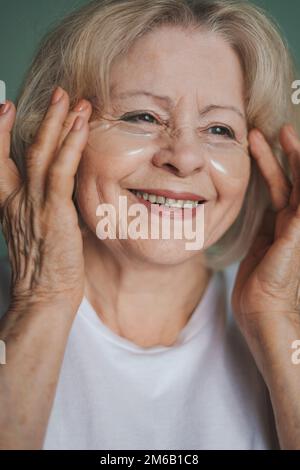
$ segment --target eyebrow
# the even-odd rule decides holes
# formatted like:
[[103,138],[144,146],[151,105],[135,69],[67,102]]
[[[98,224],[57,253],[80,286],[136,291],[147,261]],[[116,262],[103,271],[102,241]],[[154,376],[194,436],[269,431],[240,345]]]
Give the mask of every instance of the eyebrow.
[[[138,96],[147,96],[157,100],[157,101],[161,101],[166,103],[168,108],[174,107],[174,102],[169,96],[161,95],[157,95],[147,91],[141,90],[134,90],[113,94],[114,97],[118,99],[125,99],[129,97]],[[234,106],[230,105],[225,105],[209,104],[202,109],[199,116],[203,116],[207,114],[212,111],[219,109],[229,110],[234,112],[240,117],[244,120],[246,120],[245,114],[241,110]]]

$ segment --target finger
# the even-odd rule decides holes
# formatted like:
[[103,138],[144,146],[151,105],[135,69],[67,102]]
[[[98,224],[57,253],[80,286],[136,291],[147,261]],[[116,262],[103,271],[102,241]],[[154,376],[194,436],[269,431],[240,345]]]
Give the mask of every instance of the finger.
[[92,107],[90,102],[86,100],[82,99],[78,103],[69,113],[63,124],[61,134],[59,138],[57,147],[56,151],[58,151],[62,146],[65,139],[69,133],[75,121],[75,119],[79,116],[81,116],[89,118],[91,114],[92,110]]
[[84,149],[87,143],[89,131],[87,118],[81,117],[82,116],[76,118],[73,126],[70,132],[66,138],[62,146],[48,172],[46,190],[46,199],[54,199],[60,203],[62,201],[71,201],[74,187],[74,179]]
[[3,205],[9,195],[18,188],[21,183],[21,178],[18,170],[14,162],[10,157],[11,133],[15,118],[16,112],[14,104],[8,100],[0,109],[0,205]]
[[29,190],[40,193],[43,187],[49,165],[53,159],[57,147],[63,124],[69,110],[69,95],[60,87],[58,87],[52,95],[52,99],[45,116],[40,125],[36,134],[33,142],[28,149],[26,156],[26,166]]
[[299,206],[300,202],[300,141],[295,131],[291,125],[286,124],[282,128],[280,134],[280,142],[284,151],[287,156],[291,170],[293,186],[289,202],[292,208],[295,209]]
[[271,148],[261,132],[257,129],[252,129],[249,134],[249,140],[251,153],[256,161],[269,189],[273,208],[277,211],[282,209],[288,205],[291,191],[291,184],[286,176],[277,159],[273,153]]

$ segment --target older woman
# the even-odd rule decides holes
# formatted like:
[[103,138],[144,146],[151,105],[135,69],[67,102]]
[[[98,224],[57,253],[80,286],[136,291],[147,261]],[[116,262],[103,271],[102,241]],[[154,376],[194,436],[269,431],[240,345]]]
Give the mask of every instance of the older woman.
[[[93,2],[65,19],[42,43],[26,79],[16,110],[9,100],[0,110],[1,166],[0,190],[2,227],[8,244],[11,275],[9,306],[1,322],[1,339],[6,342],[7,364],[1,366],[0,391],[0,440],[2,449],[247,449],[300,448],[300,368],[292,359],[292,346],[300,337],[300,316],[298,294],[300,263],[300,223],[299,210],[300,142],[291,123],[295,123],[289,90],[295,76],[288,50],[275,27],[262,11],[241,1],[137,0],[110,0]],[[105,203],[120,213],[119,201],[123,195],[128,204],[127,223],[133,219],[129,207],[142,207],[139,223],[145,228],[154,213],[154,226],[169,217],[174,223],[170,238],[120,236],[122,224],[117,222],[117,237],[105,236],[104,226],[99,226],[99,210]],[[185,224],[203,220],[196,233],[204,229],[204,242],[200,249],[187,250],[187,237],[175,238],[175,218]]]

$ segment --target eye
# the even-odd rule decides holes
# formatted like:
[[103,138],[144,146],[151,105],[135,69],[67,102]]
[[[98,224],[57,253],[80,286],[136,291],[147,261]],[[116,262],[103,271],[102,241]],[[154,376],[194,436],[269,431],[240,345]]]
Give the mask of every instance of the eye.
[[162,124],[157,117],[156,117],[152,114],[148,112],[129,112],[131,113],[127,113],[120,117],[120,120],[127,121],[125,122],[143,123],[158,124],[158,125]]
[[208,130],[213,132],[209,132],[215,135],[224,136],[233,139],[235,138],[235,134],[233,130],[224,126],[213,126],[208,129]]

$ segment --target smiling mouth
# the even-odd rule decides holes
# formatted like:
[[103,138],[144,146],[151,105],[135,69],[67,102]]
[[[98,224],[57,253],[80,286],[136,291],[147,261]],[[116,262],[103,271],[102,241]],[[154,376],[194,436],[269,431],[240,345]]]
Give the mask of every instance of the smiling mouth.
[[179,209],[191,208],[191,209],[195,208],[199,205],[205,204],[207,201],[204,199],[195,200],[187,199],[176,199],[139,190],[127,189],[138,198],[144,201],[148,201],[153,204],[170,208]]

